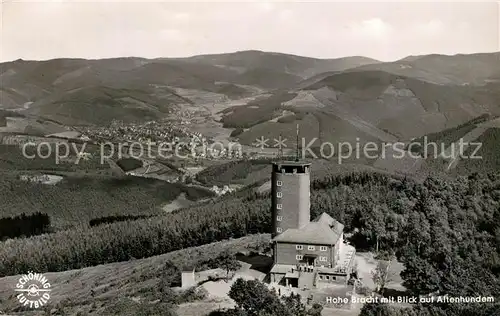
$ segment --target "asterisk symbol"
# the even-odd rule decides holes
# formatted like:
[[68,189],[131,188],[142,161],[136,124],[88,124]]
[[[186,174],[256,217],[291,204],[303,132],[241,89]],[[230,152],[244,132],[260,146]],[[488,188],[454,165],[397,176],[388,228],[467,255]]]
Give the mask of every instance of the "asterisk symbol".
[[270,140],[265,138],[266,137],[261,136],[260,138],[257,138],[255,143],[254,144],[255,147],[261,147],[259,148],[263,149],[268,146],[267,142]]
[[92,157],[93,156],[89,153],[78,153],[77,155],[79,160],[80,159],[87,161],[91,159]]
[[281,134],[278,139],[274,139],[275,144],[274,147],[279,147],[277,148],[282,149],[283,147],[287,147],[288,146],[284,143],[288,140],[286,138],[282,138]]

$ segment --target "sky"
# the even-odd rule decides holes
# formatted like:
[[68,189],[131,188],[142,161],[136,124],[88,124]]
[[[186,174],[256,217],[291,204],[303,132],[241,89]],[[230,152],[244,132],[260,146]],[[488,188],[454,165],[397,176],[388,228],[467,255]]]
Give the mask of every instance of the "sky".
[[22,1],[1,0],[0,61],[20,59],[31,60],[43,60],[57,58],[103,58],[137,56],[149,58],[164,57],[181,57],[201,54],[224,53],[251,49],[287,53],[322,58],[335,58],[347,56],[365,56],[384,61],[392,61],[408,56],[434,53],[450,54],[500,51],[500,5],[496,2],[335,2],[331,1],[309,2],[233,1],[229,2],[105,1],[72,1],[68,0]]

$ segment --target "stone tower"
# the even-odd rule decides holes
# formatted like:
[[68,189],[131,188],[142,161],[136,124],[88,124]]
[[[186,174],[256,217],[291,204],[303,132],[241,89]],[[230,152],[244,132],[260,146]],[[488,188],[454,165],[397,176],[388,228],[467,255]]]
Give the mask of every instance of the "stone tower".
[[290,228],[301,228],[310,222],[310,163],[295,161],[285,162],[273,162],[272,169],[271,187],[272,197],[272,238]]

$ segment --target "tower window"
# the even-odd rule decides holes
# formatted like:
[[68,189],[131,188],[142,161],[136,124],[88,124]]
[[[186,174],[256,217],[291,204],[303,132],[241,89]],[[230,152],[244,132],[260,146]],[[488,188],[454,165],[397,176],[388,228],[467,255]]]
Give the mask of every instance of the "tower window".
[[281,233],[282,232],[282,228],[278,227],[277,230],[278,233]]
[[296,260],[300,260],[299,261],[303,259],[303,256],[301,255],[296,255]]
[[281,210],[282,208],[282,204],[277,204],[276,208],[277,206],[277,209]]
[[303,249],[303,245],[296,245],[296,249],[298,250],[302,250]]
[[276,184],[278,185],[276,186],[282,186],[282,184],[283,184],[281,180],[278,180]]
[[281,216],[277,216],[277,221],[282,221],[283,217]]
[[315,250],[315,246],[308,246],[308,250],[314,251]]
[[327,247],[325,246],[320,246],[320,251],[327,251]]
[[277,192],[276,196],[278,197],[276,198],[282,198],[283,195],[282,192]]

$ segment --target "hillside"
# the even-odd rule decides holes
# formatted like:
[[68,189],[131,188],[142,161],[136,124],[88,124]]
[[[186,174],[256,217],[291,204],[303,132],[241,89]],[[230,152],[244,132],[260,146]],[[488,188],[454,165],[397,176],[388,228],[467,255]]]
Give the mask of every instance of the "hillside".
[[64,93],[56,93],[32,103],[26,113],[39,116],[70,125],[89,125],[93,124],[106,125],[114,119],[126,122],[132,122],[154,120],[160,119],[173,109],[172,105],[189,104],[189,102],[167,89],[162,90],[165,94],[160,100],[152,96],[152,91],[133,89],[118,89],[93,86],[95,87],[84,87],[68,91]]
[[[44,274],[53,286],[54,290],[50,300],[49,309],[56,309],[57,313],[62,313],[73,316],[79,312],[88,315],[110,315],[125,316],[150,315],[166,315],[167,311],[176,309],[169,300],[174,301],[182,297],[169,288],[179,286],[181,269],[185,266],[196,266],[226,251],[231,254],[244,253],[260,250],[267,247],[269,235],[264,234],[249,236],[237,239],[219,242],[172,252],[144,259],[133,260],[126,262],[114,263],[76,270]],[[36,316],[39,312],[20,309],[16,298],[11,296],[11,292],[20,276],[0,277],[0,312],[7,312],[11,315]],[[214,303],[214,309],[218,306]]]
[[[30,61],[18,60],[0,64],[0,77],[3,83],[0,89],[0,108],[12,108],[69,125],[107,124],[113,117],[127,121],[158,119],[199,100],[194,96],[190,98],[177,94],[179,88],[214,93],[235,100],[263,91],[292,90],[296,92],[316,90],[326,86],[341,94],[336,100],[346,106],[373,112],[365,115],[354,113],[368,123],[402,137],[414,137],[415,131],[423,129],[425,133],[434,132],[470,120],[469,111],[474,115],[480,115],[476,107],[467,105],[474,99],[481,103],[488,93],[477,92],[478,87],[437,85],[426,82],[454,84],[483,84],[487,81],[491,84],[482,88],[489,91],[498,87],[495,79],[500,72],[497,53],[448,56],[436,55],[414,56],[391,63],[384,63],[364,57],[350,57],[334,59],[318,59],[278,53],[255,51],[243,51],[227,54],[203,55],[185,58],[170,58],[148,59],[131,57],[96,60],[72,59],[57,59],[45,61]],[[417,105],[415,110],[408,109],[398,110],[398,116],[422,115],[421,106],[427,113],[424,122],[418,122],[410,135],[403,135],[401,126],[397,126],[397,118],[389,117],[379,118],[376,114],[388,115],[395,112],[395,102],[404,104],[412,101],[412,95],[406,91],[400,91],[399,99],[380,97],[381,93],[390,94],[399,93],[391,88],[400,76],[404,82],[397,89],[410,89],[422,105]],[[465,108],[452,115],[449,109],[435,113],[436,104],[451,104]],[[390,105],[386,108],[365,103],[369,101]]]
[[[28,146],[25,150],[27,156],[24,156],[21,148],[12,140],[15,136],[4,135],[0,134],[0,142],[4,142],[7,144],[0,144],[0,171],[34,171],[57,172],[74,172],[82,174],[90,173],[94,174],[98,173],[109,174],[109,165],[100,163],[100,157],[98,154],[100,150],[98,146],[87,145],[86,149],[88,153],[93,155],[92,158],[88,158],[87,160],[81,159],[76,164],[76,154],[74,149],[70,149],[69,156],[65,158],[59,157],[57,159],[54,148],[49,154],[48,149],[41,149],[40,152],[45,158],[37,157],[37,151],[36,147]],[[60,140],[55,138],[37,138],[38,142],[49,140],[53,142]],[[70,147],[77,146],[77,148],[82,148],[81,144],[70,145]],[[65,154],[61,148],[61,156]],[[56,147],[53,143],[52,148]],[[32,140],[36,140],[33,136]],[[33,158],[26,158],[28,156]]]
[[214,65],[228,69],[233,69],[239,71],[243,74],[250,69],[264,69],[270,72],[289,74],[301,78],[305,78],[313,76],[317,74],[329,71],[341,71],[363,65],[381,63],[379,61],[369,58],[357,56],[333,59],[320,59],[280,53],[266,52],[255,50],[241,51],[233,53],[221,54],[202,55],[190,57],[184,60],[195,62],[199,62]]
[[2,179],[0,185],[0,194],[2,201],[0,208],[0,214],[5,217],[41,212],[49,215],[52,225],[55,230],[72,228],[78,226],[88,226],[90,220],[109,216],[124,215],[159,215],[164,214],[163,205],[174,200],[182,193],[186,194],[187,199],[195,201],[214,196],[212,192],[193,187],[188,187],[181,184],[175,184],[153,179],[135,177],[115,178],[108,176],[99,177],[71,176],[65,177],[59,182],[53,185],[37,183],[30,183],[19,179],[20,173],[14,174],[1,171]]
[[328,89],[331,95],[328,99],[334,111],[346,113],[353,117],[357,117],[371,124],[375,127],[405,140],[435,132],[464,123],[476,117],[486,113],[496,115],[500,114],[500,85],[496,83],[490,83],[484,86],[454,86],[438,85],[408,77],[399,76],[383,71],[358,71],[338,74],[327,77],[304,89],[315,95],[323,89]]
[[397,147],[388,147],[386,153],[385,157],[380,157],[373,163],[373,167],[385,170],[388,172],[402,174],[411,174],[423,180],[428,176],[438,174],[445,177],[455,177],[459,175],[467,175],[474,171],[485,173],[497,170],[495,169],[486,167],[489,163],[490,154],[496,155],[494,149],[490,146],[482,148],[484,154],[488,152],[483,159],[474,162],[477,164],[484,164],[485,168],[476,168],[468,171],[455,167],[459,164],[467,164],[472,163],[466,159],[464,160],[460,158],[460,142],[464,143],[464,155],[470,156],[474,152],[480,137],[490,128],[496,128],[500,127],[497,117],[485,114],[464,123],[436,133],[431,133],[404,143],[398,143]]
[[[311,214],[313,218],[324,212],[344,223],[346,233],[353,233],[349,240],[357,249],[374,250],[376,246],[383,252],[394,253],[405,268],[400,275],[409,294],[417,296],[437,291],[454,296],[474,296],[479,294],[497,299],[500,287],[495,235],[499,227],[497,220],[500,195],[498,188],[500,179],[498,174],[474,175],[454,180],[432,177],[420,183],[406,177],[398,177],[368,172],[361,172],[340,176],[330,177],[312,183],[311,202]],[[107,291],[101,280],[118,291],[105,296],[105,301],[114,302],[116,295],[134,297],[151,302],[159,297],[148,297],[156,283],[158,272],[164,272],[165,278],[177,270],[163,261],[167,256],[137,262],[132,260],[180,250],[168,257],[169,261],[196,264],[198,259],[216,252],[219,246],[208,246],[183,252],[181,249],[222,241],[235,249],[245,249],[251,242],[226,241],[230,239],[268,231],[270,224],[270,195],[249,194],[244,197],[228,196],[217,201],[159,217],[158,220],[142,219],[131,222],[116,223],[87,230],[74,230],[0,243],[0,270],[3,275],[16,275],[30,269],[41,272],[66,270],[94,265],[98,267],[49,275],[63,282],[73,276],[77,281],[69,283],[79,289],[86,288],[87,281],[78,277],[89,276],[94,284],[95,291],[75,298],[66,294],[58,308],[81,306],[85,308],[93,302],[92,313],[98,315],[101,302],[94,298]],[[453,308],[470,308],[469,304],[443,304],[435,307],[444,310],[439,314],[446,315]],[[158,289],[163,294],[171,292],[163,287],[172,288],[175,280],[170,279]],[[128,277],[135,278],[135,282],[146,287],[143,291],[136,292]],[[123,282],[113,279],[111,271],[126,275]],[[1,299],[9,303],[15,298],[9,291],[6,298],[2,293]],[[147,271],[145,275],[131,267],[134,262]],[[97,266],[98,264],[131,260],[110,266]],[[446,264],[450,259],[457,263],[452,265]],[[154,303],[160,305],[166,301],[160,300]],[[151,279],[150,283],[144,284],[144,279]],[[13,277],[1,280],[11,282]],[[166,265],[153,265],[160,261]],[[461,315],[481,315],[466,313]]]
[[394,62],[365,65],[356,68],[355,71],[377,70],[414,78],[438,84],[455,84],[459,85],[466,84],[483,84],[492,78],[498,75],[500,68],[500,52],[494,53],[484,53],[464,55],[465,54],[449,55],[443,55],[435,54],[419,56],[410,56]]
[[278,92],[270,96],[265,96],[249,102],[245,105],[232,107],[222,111],[222,115],[221,122],[223,123],[223,127],[228,128],[248,128],[261,123],[271,120],[280,115],[281,104],[294,98],[297,94],[282,92]]
[[0,77],[2,84],[0,91],[0,108],[25,109],[30,113],[52,119],[67,125],[92,124],[108,124],[112,116],[127,121],[158,119],[178,107],[193,102],[176,94],[173,88],[194,89],[226,95],[229,99],[241,98],[253,94],[245,86],[265,89],[287,88],[306,77],[332,68],[342,70],[376,61],[360,57],[345,58],[336,60],[324,60],[264,52],[249,51],[214,56],[197,56],[190,58],[162,58],[158,59],[130,58],[119,58],[96,60],[72,59],[58,59],[43,61],[30,61],[18,60],[0,64]]
[[[497,148],[498,140],[498,133],[500,130],[500,121],[498,117],[487,115],[482,115],[463,124],[435,133],[428,134],[413,140],[408,145],[406,149],[412,151],[414,155],[418,155],[423,157],[414,171],[420,174],[437,173],[444,175],[451,176],[468,175],[476,172],[483,173],[496,172],[499,167],[499,157]],[[391,170],[398,170],[398,163],[387,163],[383,164],[379,160],[376,165],[380,167],[383,165]],[[460,142],[462,142],[463,149],[460,153]],[[462,153],[463,157],[459,157]]]
[[[234,161],[208,167],[196,175],[196,179],[202,183],[207,184],[227,185],[228,184],[242,184],[247,185],[246,189],[236,193],[242,195],[250,191],[264,192],[270,190],[271,166],[272,159],[256,159],[252,160]],[[374,172],[385,173],[384,170],[374,168],[356,161],[339,164],[334,161],[332,161],[317,159],[319,160],[312,160],[311,171],[311,177],[312,181],[321,181],[326,178],[354,172]]]
[[[59,59],[44,61],[28,61],[20,60],[0,64],[0,74],[3,84],[0,88],[0,109],[10,108],[27,118],[0,117],[0,131],[41,135],[65,131],[65,126],[86,125],[107,125],[115,119],[129,123],[143,121],[157,121],[167,117],[173,118],[187,130],[222,141],[232,140],[248,146],[254,146],[257,138],[269,138],[268,147],[272,147],[280,135],[287,140],[287,149],[295,147],[296,125],[300,126],[300,138],[306,145],[313,141],[312,150],[317,153],[324,143],[335,145],[343,143],[362,146],[370,142],[378,144],[409,140],[456,127],[484,114],[500,115],[500,82],[495,81],[500,72],[497,53],[448,56],[439,55],[411,56],[394,63],[384,63],[361,57],[352,57],[336,59],[318,59],[285,54],[256,51],[244,51],[226,54],[204,55],[183,58],[117,58],[97,60],[71,59]],[[374,162],[371,158],[348,162],[372,166]],[[268,148],[268,154],[277,154],[276,148]],[[339,157],[337,152],[331,158]]]
[[166,62],[130,58],[114,60],[54,60],[35,62],[19,61],[1,64],[3,85],[0,91],[1,108],[20,108],[29,113],[52,119],[67,125],[94,124],[107,124],[114,118],[129,121],[141,121],[163,117],[177,106],[193,103],[189,100],[177,95],[171,87],[190,88],[194,87],[209,91],[226,92],[232,97],[246,94],[235,87],[214,84],[218,81],[230,81],[232,73],[213,66],[203,65],[193,65],[174,61]]
[[476,172],[483,173],[494,172],[500,170],[500,150],[498,145],[500,142],[500,126],[493,128],[489,128],[474,141],[479,144],[480,142],[481,146],[476,152],[476,147],[472,146],[465,151],[465,156],[470,157],[473,153],[475,157],[480,157],[480,159],[460,159],[460,160],[452,171],[453,174],[468,174]]
[[[419,138],[413,140],[413,143],[421,144],[421,146],[412,146],[411,150],[416,153],[422,154],[424,153],[424,149],[423,145],[426,140],[429,143],[433,142],[436,143],[443,144],[444,148],[448,147],[452,144],[458,141],[479,126],[486,122],[497,119],[487,114],[485,114],[471,120],[465,123],[452,128],[447,129],[436,133],[432,133]],[[440,149],[439,153],[441,153],[441,147]]]
[[491,82],[482,86],[459,86],[439,85],[382,71],[353,71],[329,75],[303,88],[286,93],[278,91],[268,97],[252,101],[243,106],[228,109],[223,112],[222,121],[226,127],[244,128],[244,131],[235,136],[240,143],[251,146],[261,137],[269,139],[268,147],[274,146],[273,139],[278,139],[280,135],[287,140],[287,148],[295,147],[296,126],[299,125],[301,145],[307,144],[316,139],[312,146],[317,151],[321,144],[330,143],[334,145],[348,142],[353,148],[358,143],[362,146],[368,142],[383,143],[393,143],[399,140],[407,142],[411,139],[435,133],[463,124],[482,115],[500,115],[500,83]]

